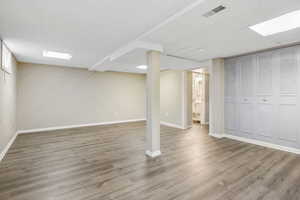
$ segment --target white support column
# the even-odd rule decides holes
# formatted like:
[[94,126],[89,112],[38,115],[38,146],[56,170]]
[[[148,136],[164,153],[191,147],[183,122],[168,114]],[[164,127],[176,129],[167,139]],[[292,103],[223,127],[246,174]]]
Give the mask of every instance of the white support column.
[[225,130],[224,129],[224,59],[213,59],[211,62],[211,66],[209,66],[209,76],[210,74],[209,81],[209,135],[220,138],[222,138]]
[[149,51],[147,54],[148,67],[147,72],[147,120],[146,143],[146,155],[152,157],[156,157],[161,155],[160,146],[160,52],[156,51]]

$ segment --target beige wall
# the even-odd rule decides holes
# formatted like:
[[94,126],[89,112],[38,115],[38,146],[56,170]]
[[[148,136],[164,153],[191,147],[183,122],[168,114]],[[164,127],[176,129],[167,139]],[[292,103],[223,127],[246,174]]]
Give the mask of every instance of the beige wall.
[[[63,67],[24,63],[19,63],[18,68],[18,96],[17,100],[18,112],[17,118],[18,126],[18,130],[25,130],[49,128],[54,127],[78,125],[136,119],[145,119],[146,112],[145,85],[145,75],[125,73],[107,72],[91,72],[84,69],[78,69]],[[184,128],[184,119],[183,114],[185,108],[188,111],[191,106],[183,107],[184,77],[184,71],[180,70],[170,70],[161,72],[160,104],[161,117],[161,121],[179,126]],[[186,120],[189,125],[191,122],[189,113]]]
[[191,73],[180,70],[170,70],[161,72],[160,86],[160,103],[161,121],[164,122],[169,123],[185,128],[189,127],[191,123],[191,103],[192,105],[191,98]]
[[3,151],[9,142],[14,136],[15,135],[17,130],[16,121],[16,85],[17,67],[17,63],[14,57],[12,55],[12,74],[3,73],[5,72],[1,70],[0,71],[0,153],[3,152]]
[[18,111],[18,129],[23,130],[53,127],[117,121],[136,119],[145,119],[145,76],[137,74],[109,72],[92,72],[82,69],[77,69],[53,66],[21,63],[18,67],[18,97],[17,101]]

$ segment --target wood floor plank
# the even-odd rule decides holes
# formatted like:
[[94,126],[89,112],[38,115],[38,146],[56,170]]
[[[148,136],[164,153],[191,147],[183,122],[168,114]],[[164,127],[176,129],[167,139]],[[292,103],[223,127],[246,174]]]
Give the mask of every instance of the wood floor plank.
[[235,200],[278,199],[282,200],[299,199],[300,195],[300,159],[298,155],[257,146],[227,139],[216,139],[208,136],[208,130],[206,126],[195,125],[192,129],[182,130],[165,126],[161,126],[161,144],[162,156],[152,160],[144,155],[145,137],[145,122],[128,123],[100,126],[78,128],[19,135],[0,165],[0,200],[115,200]]

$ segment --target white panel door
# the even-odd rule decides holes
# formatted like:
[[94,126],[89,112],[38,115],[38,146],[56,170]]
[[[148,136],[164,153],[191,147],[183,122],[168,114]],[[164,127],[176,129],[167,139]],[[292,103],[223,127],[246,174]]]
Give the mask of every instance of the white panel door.
[[300,62],[300,46],[270,51],[249,56],[245,56],[228,60],[225,70],[225,128],[228,130],[234,130],[235,133],[240,134],[247,138],[261,139],[263,141],[290,147],[300,147],[300,72],[299,68]]
[[278,116],[279,126],[278,135],[279,139],[286,141],[293,142],[297,142],[298,128],[298,122],[297,103],[298,105],[297,98],[297,92],[298,86],[297,88],[298,70],[297,50],[294,46],[289,48],[286,48],[279,51],[280,60],[279,71],[279,81],[280,85],[279,100]]
[[239,105],[239,130],[244,133],[249,133],[247,134],[253,133],[254,129],[254,117],[255,105],[253,100],[254,92],[254,73],[255,61],[253,56],[246,56],[239,59],[240,72]]
[[225,63],[225,102],[224,106],[225,110],[224,109],[225,115],[225,129],[230,130],[232,131],[237,129],[237,113],[236,92],[237,76],[236,59],[227,59]]
[[273,100],[274,96],[273,86],[274,74],[273,52],[265,52],[257,55],[256,77],[256,92],[257,98],[255,124],[255,135],[262,136],[272,138],[274,134],[274,106],[274,102]]

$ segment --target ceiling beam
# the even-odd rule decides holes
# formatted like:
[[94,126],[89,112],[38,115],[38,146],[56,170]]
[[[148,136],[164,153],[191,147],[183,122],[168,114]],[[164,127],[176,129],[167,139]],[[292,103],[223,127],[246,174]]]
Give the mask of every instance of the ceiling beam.
[[174,14],[169,17],[165,20],[158,24],[148,31],[142,34],[138,37],[135,39],[138,40],[143,39],[145,37],[156,31],[167,24],[173,21],[182,16],[196,7],[205,2],[205,0],[198,0],[190,4],[182,9],[181,9]]
[[[169,17],[168,18],[144,33],[139,36],[134,40],[130,42],[126,45],[125,46],[120,48],[110,55],[101,60],[91,67],[90,66],[89,70],[94,70],[101,64],[109,58],[111,61],[123,55],[124,55],[137,48],[140,48],[147,49],[146,46],[151,47],[149,50],[151,50],[162,49],[158,51],[162,52],[163,51],[163,47],[159,44],[153,44],[141,41],[142,39],[161,28],[162,27],[171,22],[182,16],[196,7],[205,2],[205,0],[198,0],[181,9],[174,14]],[[136,47],[138,46],[143,46],[141,47]],[[151,48],[155,48],[156,49],[151,49]]]
[[106,67],[101,66],[104,62],[109,61],[113,61],[133,51],[133,50],[140,49],[152,50],[160,52],[163,52],[163,48],[162,45],[158,44],[141,41],[135,41],[125,46],[120,48],[113,53],[111,55],[107,56],[91,67],[88,69],[91,71],[96,70],[101,71],[105,71],[109,69]]
[[101,69],[98,67],[100,66],[106,61],[110,59],[110,58],[111,57],[107,56],[105,57],[94,65],[87,70],[92,71],[96,70],[96,67],[98,71],[105,71],[108,69],[101,67]]
[[163,52],[163,48],[162,45],[153,43],[146,42],[140,41],[135,41],[121,48],[116,51],[110,56],[110,60],[112,61],[136,49],[143,49],[152,50],[156,51]]

